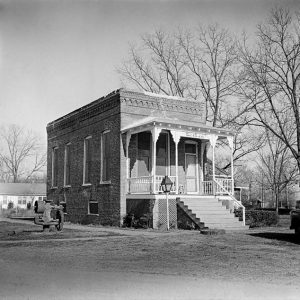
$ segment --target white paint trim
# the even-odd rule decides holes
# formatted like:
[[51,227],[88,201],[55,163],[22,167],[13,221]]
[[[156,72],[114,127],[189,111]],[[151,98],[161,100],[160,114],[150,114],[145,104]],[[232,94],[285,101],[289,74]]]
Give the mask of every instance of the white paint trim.
[[170,135],[169,131],[164,131],[162,132],[167,134],[166,145],[167,161],[167,165],[166,172],[168,176],[170,176],[171,169],[170,150]]
[[[140,193],[142,194],[128,194],[126,195],[126,199],[146,199],[144,200],[153,199],[166,199],[166,198],[165,194],[144,194]],[[189,198],[187,199],[194,198],[196,199],[201,198],[205,199],[210,198],[208,199],[220,198],[220,196],[216,197],[212,195],[203,195],[187,194],[189,195],[183,194],[169,194],[169,201],[170,199],[174,199],[181,198],[179,199]]]
[[[54,180],[55,168],[54,161],[55,151],[58,151],[58,146],[56,146],[52,148],[52,164],[51,162],[52,166],[51,183],[51,188],[57,188],[58,185],[56,185],[58,184],[54,185]],[[58,180],[58,178],[55,179]],[[57,153],[56,155],[58,155]]]
[[91,139],[93,137],[91,135],[87,136],[84,140],[84,149],[83,164],[83,185],[87,184],[90,182],[86,182],[85,174],[86,172],[86,146],[87,140]]
[[[197,141],[188,140],[184,141],[185,145],[184,145],[185,161],[185,174],[187,170],[187,166],[186,164],[187,160],[186,159],[186,155],[195,155],[196,157],[196,191],[194,192],[188,192],[186,189],[186,193],[190,195],[191,194],[199,194],[199,172],[198,163],[199,165],[198,156],[198,143]],[[187,144],[192,144],[196,146],[196,152],[194,153],[186,153],[185,150],[185,146]],[[185,176],[186,178],[186,173]],[[186,188],[187,190],[187,185]]]
[[104,150],[103,147],[103,136],[106,134],[110,133],[110,130],[105,130],[101,133],[100,144],[100,184],[110,184],[111,182],[111,180],[110,179],[105,181],[103,181],[103,151]]
[[[66,184],[66,173],[67,169],[66,171],[67,163],[67,157],[68,157],[69,160],[70,158],[70,150],[71,142],[70,142],[66,144],[65,143],[64,156],[64,187],[71,187],[71,183]],[[67,153],[67,149],[69,146],[69,151],[68,156]],[[69,175],[70,177],[70,174]]]
[[[161,199],[165,200],[166,199],[166,195],[164,194],[127,194],[126,197],[126,199],[143,199],[147,200],[149,199],[153,199],[158,200],[156,199]],[[179,195],[173,194],[169,194],[169,200],[171,199],[175,199],[179,197]]]

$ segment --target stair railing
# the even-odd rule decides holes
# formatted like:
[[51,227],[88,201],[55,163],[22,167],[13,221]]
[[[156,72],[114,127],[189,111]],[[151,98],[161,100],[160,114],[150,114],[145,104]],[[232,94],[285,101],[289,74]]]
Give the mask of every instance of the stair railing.
[[231,193],[218,182],[215,180],[214,179],[214,183],[217,188],[217,189],[215,190],[220,189],[231,198],[233,205],[234,208],[242,208],[243,224],[245,227],[245,208],[240,201],[239,201],[234,197],[232,193]]

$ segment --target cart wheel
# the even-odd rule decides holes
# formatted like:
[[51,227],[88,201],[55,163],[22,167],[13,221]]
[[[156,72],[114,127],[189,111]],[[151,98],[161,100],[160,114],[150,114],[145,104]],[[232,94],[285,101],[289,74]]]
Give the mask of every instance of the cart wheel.
[[50,225],[43,225],[43,232],[49,232],[50,230]]
[[64,218],[64,214],[62,210],[58,210],[56,216],[57,221],[58,219],[58,225],[57,223],[56,228],[58,231],[62,231],[63,230]]

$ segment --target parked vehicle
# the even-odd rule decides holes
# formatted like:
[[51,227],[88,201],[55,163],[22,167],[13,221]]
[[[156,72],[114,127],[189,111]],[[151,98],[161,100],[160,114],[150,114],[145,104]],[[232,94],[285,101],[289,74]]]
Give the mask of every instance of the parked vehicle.
[[42,225],[43,227],[43,231],[48,231],[52,225],[54,227],[59,231],[62,231],[64,222],[64,219],[63,206],[58,206],[53,204],[51,200],[41,201],[40,200],[35,202],[34,206],[34,210],[36,215],[34,221],[35,225]]
[[295,234],[300,235],[300,201],[296,201],[296,207],[293,211],[292,209],[290,213],[291,218],[291,222],[290,229],[294,229],[295,230]]

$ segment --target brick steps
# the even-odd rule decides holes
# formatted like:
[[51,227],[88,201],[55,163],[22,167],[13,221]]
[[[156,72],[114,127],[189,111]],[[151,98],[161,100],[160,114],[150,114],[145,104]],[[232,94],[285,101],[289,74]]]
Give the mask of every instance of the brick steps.
[[187,210],[203,223],[205,227],[212,229],[240,230],[248,229],[248,226],[244,226],[242,222],[230,212],[228,205],[228,201],[222,201],[222,199],[215,198],[211,197],[207,198],[198,198],[195,197],[191,198],[182,198],[178,201],[184,204]]

